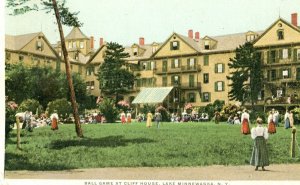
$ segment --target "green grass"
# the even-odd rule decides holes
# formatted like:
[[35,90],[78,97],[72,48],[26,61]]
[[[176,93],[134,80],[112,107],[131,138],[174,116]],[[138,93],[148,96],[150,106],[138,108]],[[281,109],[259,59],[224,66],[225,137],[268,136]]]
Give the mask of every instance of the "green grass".
[[[145,127],[145,123],[134,123],[130,125],[112,124],[98,124],[82,125],[85,138],[81,139],[76,137],[75,130],[75,126],[72,124],[59,125],[59,131],[52,131],[49,126],[35,129],[32,133],[22,131],[21,147],[24,150],[20,151],[16,150],[16,132],[13,131],[6,143],[5,170],[56,170],[86,168],[111,167],[168,167],[185,166],[222,165],[249,165],[253,142],[250,135],[245,136],[241,134],[239,125],[230,125],[223,123],[217,125],[213,123],[163,123],[160,129],[156,129],[155,124],[150,129]],[[297,155],[294,160],[290,156],[291,130],[287,130],[282,127],[279,127],[276,134],[271,135],[267,144],[269,149],[271,163],[300,163],[300,152],[297,147]],[[299,145],[300,143],[300,127],[298,125],[297,139]]]

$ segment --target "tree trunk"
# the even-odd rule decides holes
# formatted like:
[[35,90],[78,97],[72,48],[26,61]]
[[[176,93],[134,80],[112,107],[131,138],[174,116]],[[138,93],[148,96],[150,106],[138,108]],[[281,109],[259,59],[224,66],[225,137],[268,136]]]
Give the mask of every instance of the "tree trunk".
[[20,120],[18,116],[16,118],[17,134],[17,149],[21,150],[20,141]]
[[60,19],[60,17],[57,5],[56,0],[52,0],[53,6],[55,12],[56,20],[57,22],[60,35],[61,42],[61,46],[64,59],[66,71],[66,74],[70,92],[71,98],[71,102],[73,110],[73,114],[75,121],[75,129],[78,137],[83,137],[83,135],[81,127],[79,118],[78,109],[76,101],[75,93],[73,85],[71,73],[70,68],[70,64],[68,56],[68,54],[65,43],[64,35],[61,22]]

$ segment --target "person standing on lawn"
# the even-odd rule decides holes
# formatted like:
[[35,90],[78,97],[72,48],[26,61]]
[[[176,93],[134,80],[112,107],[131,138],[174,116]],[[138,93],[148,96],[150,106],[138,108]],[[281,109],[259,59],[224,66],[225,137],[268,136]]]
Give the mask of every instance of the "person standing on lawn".
[[159,128],[159,125],[162,119],[162,115],[161,114],[157,109],[154,117],[155,117],[155,120],[157,124],[157,128]]
[[268,132],[267,128],[263,127],[262,124],[262,120],[261,118],[257,118],[256,123],[257,121],[257,127],[252,128],[251,133],[251,137],[254,141],[254,147],[253,145],[252,155],[250,161],[250,165],[255,166],[255,171],[259,170],[258,169],[258,167],[262,167],[262,170],[265,171],[265,166],[269,166],[269,157],[266,142],[268,138]]
[[250,134],[250,129],[249,125],[250,121],[250,116],[247,110],[245,109],[244,109],[242,114],[241,117],[241,121],[242,125],[241,130],[242,134],[246,135],[249,134]]
[[219,124],[220,118],[221,116],[219,111],[216,111],[215,114],[215,123],[218,124]]
[[123,110],[120,115],[120,119],[122,124],[125,124],[126,122],[126,116]]
[[279,116],[280,116],[278,111],[276,109],[273,115],[274,117],[274,122],[276,127],[279,127]]
[[152,122],[153,116],[151,112],[149,111],[147,115],[147,121],[146,125],[149,129],[152,125]]
[[285,124],[284,125],[286,129],[290,128],[289,114],[289,111],[287,110],[284,117],[284,122]]
[[274,121],[274,116],[272,111],[269,112],[268,121],[268,133],[272,134],[276,133],[276,127]]
[[58,122],[59,118],[56,110],[54,110],[54,111],[51,115],[50,117],[51,121],[51,128],[54,132],[54,130],[58,130]]
[[131,122],[131,113],[128,111],[126,115],[127,119],[127,123],[130,124]]

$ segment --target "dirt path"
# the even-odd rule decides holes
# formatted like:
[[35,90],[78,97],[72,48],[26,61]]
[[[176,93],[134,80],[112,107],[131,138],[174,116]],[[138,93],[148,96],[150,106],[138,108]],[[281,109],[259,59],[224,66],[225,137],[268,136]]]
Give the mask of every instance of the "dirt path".
[[272,165],[266,168],[268,171],[254,171],[253,166],[218,166],[196,167],[162,168],[107,168],[85,169],[81,169],[61,171],[5,171],[5,178],[12,179],[95,179],[118,180],[295,180],[300,181],[300,164],[281,164],[279,165]]

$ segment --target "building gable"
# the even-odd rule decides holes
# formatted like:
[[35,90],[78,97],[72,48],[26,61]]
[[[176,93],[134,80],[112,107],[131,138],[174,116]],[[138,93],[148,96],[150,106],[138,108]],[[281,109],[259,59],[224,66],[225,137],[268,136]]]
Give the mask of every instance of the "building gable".
[[49,57],[58,57],[58,55],[56,51],[54,50],[52,46],[47,39],[43,33],[40,33],[37,35],[31,40],[21,48],[20,47],[20,51],[26,52],[34,54],[41,55]]
[[278,45],[284,45],[292,43],[300,43],[300,29],[294,26],[286,21],[282,19],[279,19],[268,28],[254,43],[254,46],[257,47],[271,46]]
[[196,42],[192,39],[189,39],[192,41],[190,41],[186,38],[182,38],[184,37],[178,34],[174,33],[173,33],[152,56],[156,58],[163,57],[171,56],[182,55],[194,54],[198,52],[189,42]]
[[105,54],[106,46],[104,45],[100,47],[94,54],[95,55],[92,55],[90,59],[87,63],[88,64],[99,64],[103,62],[105,57]]

